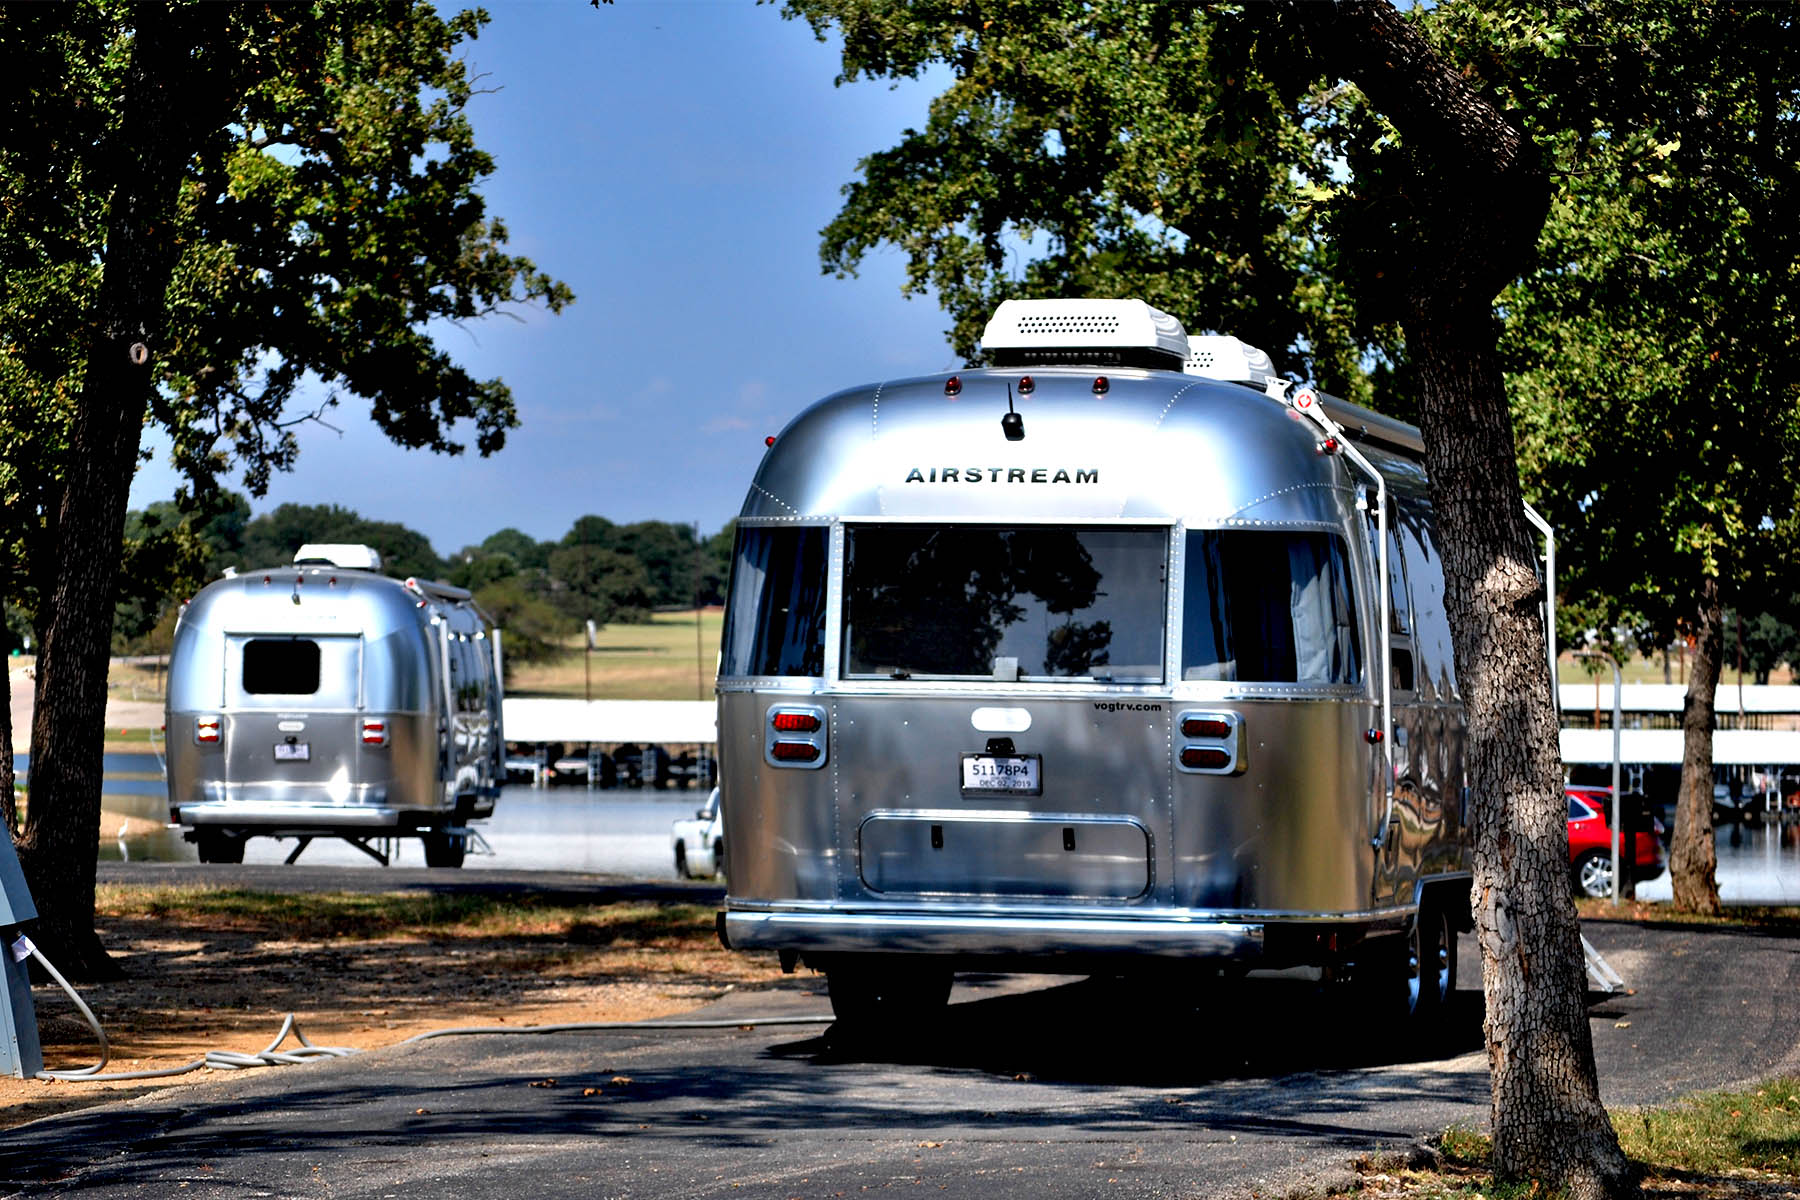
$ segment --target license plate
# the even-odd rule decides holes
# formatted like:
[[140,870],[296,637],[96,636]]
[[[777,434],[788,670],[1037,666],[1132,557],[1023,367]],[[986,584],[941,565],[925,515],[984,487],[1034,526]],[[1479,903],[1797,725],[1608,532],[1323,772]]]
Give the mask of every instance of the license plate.
[[1041,794],[1041,755],[1008,756],[981,754],[964,754],[961,760],[961,789],[964,794],[1000,794],[1033,795]]
[[310,760],[310,743],[276,743],[274,747],[274,757],[276,761],[290,761],[305,762]]

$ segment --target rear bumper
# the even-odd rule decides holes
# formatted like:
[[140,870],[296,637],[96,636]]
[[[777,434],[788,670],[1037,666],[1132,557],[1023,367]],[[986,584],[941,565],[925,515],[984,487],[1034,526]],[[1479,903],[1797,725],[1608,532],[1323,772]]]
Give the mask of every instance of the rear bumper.
[[291,830],[368,829],[395,828],[417,824],[421,810],[400,810],[385,806],[327,805],[265,801],[228,801],[183,805],[171,811],[172,821],[182,825]]
[[839,953],[894,952],[933,956],[1054,958],[1159,957],[1186,959],[1257,959],[1263,955],[1264,925],[1206,919],[1018,916],[948,914],[726,911],[722,931],[731,949],[757,948]]

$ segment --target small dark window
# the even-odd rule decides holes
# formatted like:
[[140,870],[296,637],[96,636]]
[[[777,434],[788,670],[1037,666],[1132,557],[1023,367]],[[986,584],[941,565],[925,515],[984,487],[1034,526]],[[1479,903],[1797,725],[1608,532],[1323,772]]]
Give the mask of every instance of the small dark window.
[[312,695],[318,691],[321,677],[321,654],[318,642],[302,639],[256,639],[244,644],[242,666],[242,688],[248,694]]
[[829,530],[823,527],[751,528],[739,529],[725,622],[720,674],[724,676],[819,676],[823,674],[826,570]]
[[1414,663],[1412,651],[1396,646],[1391,649],[1391,683],[1394,690],[1410,692],[1415,690]]

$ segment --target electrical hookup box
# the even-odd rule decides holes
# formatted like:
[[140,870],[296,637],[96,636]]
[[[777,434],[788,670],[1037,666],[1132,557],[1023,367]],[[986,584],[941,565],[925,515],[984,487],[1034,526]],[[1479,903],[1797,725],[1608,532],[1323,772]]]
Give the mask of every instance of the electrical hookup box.
[[0,978],[0,1074],[27,1079],[34,1078],[43,1067],[26,957],[18,948],[24,935],[20,927],[38,916],[18,862],[9,831],[0,831]]

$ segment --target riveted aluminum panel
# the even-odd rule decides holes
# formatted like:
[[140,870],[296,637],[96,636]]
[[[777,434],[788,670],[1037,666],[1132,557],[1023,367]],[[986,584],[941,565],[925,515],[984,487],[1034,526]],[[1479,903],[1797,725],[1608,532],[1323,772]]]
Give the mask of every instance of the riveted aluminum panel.
[[1152,883],[1150,831],[1132,820],[1061,814],[923,813],[875,813],[862,822],[858,834],[857,857],[863,885],[875,893],[951,896],[1047,897],[1126,902],[1145,895]]

